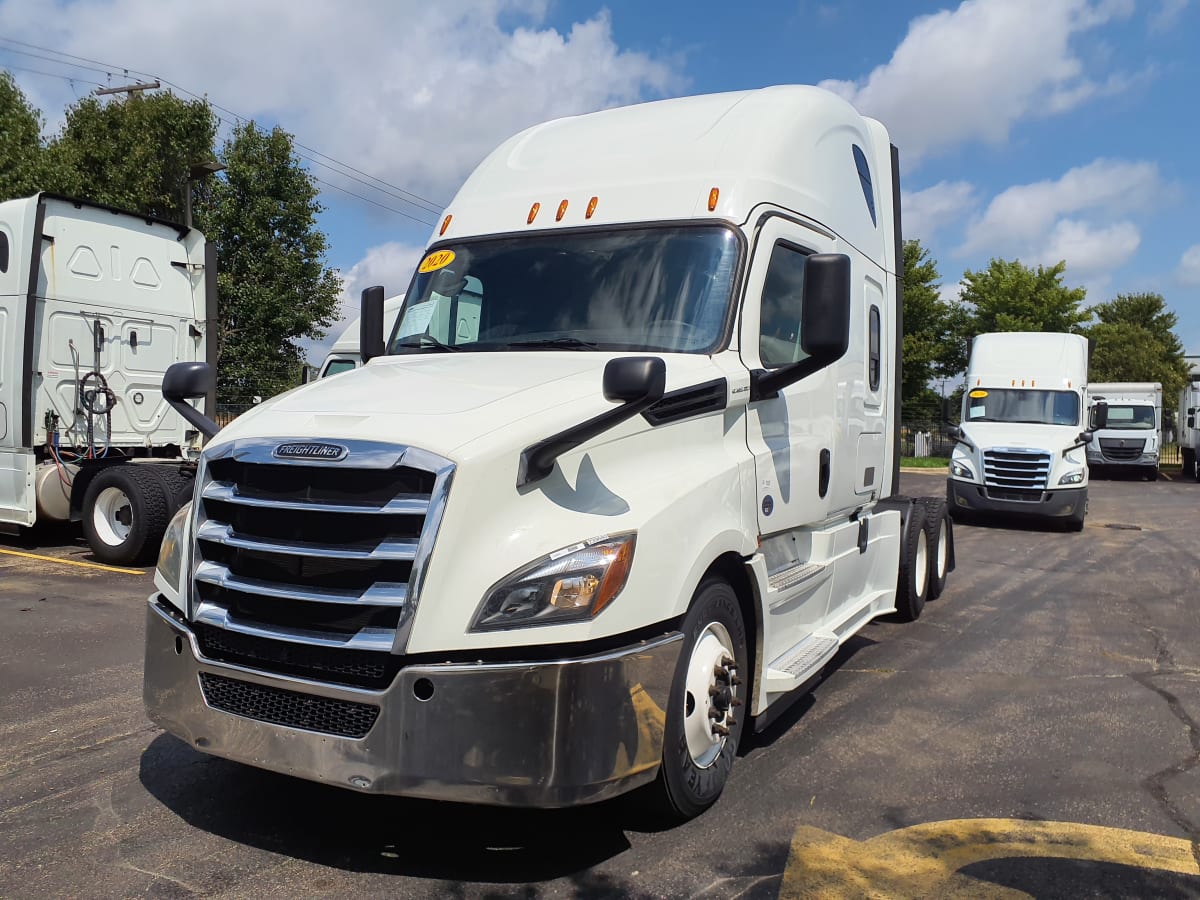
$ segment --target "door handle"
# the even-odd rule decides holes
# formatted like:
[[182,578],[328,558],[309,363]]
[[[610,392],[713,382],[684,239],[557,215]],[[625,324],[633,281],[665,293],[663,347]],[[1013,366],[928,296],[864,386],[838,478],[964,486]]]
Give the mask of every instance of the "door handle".
[[820,498],[824,498],[828,491],[830,477],[831,459],[831,455],[829,449],[823,449],[820,451],[819,474],[819,480],[818,489]]

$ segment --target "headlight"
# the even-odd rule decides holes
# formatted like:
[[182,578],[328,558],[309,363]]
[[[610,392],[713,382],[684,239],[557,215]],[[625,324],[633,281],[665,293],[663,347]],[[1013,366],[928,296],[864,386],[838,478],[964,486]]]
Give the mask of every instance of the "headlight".
[[491,589],[475,614],[470,630],[479,631],[534,626],[593,618],[609,605],[625,585],[631,567],[636,535],[630,534],[600,537],[558,550],[514,572]]
[[1058,483],[1061,485],[1082,483],[1084,475],[1083,471],[1076,471],[1064,475],[1060,478]]
[[974,474],[970,467],[964,463],[959,461],[952,461],[950,468],[951,473],[956,477],[964,478],[974,480]]
[[181,583],[187,547],[186,536],[187,523],[193,503],[188,502],[176,512],[168,524],[161,546],[154,578],[154,583],[169,602],[181,611],[186,612],[184,599],[185,593],[184,587]]

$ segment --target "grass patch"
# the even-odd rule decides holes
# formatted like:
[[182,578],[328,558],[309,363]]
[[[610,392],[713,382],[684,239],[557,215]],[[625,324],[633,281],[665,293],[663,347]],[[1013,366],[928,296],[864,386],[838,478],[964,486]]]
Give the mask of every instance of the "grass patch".
[[946,468],[949,464],[949,459],[944,457],[915,457],[903,456],[901,459],[901,466],[915,468]]

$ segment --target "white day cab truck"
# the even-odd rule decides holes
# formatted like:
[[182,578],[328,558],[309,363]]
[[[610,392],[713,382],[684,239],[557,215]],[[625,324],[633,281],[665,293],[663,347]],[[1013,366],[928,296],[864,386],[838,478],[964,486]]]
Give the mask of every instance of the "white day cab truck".
[[[1090,473],[1107,469],[1139,472],[1145,480],[1157,481],[1162,443],[1162,384],[1157,382],[1128,382],[1124,383],[1090,383],[1088,393],[1093,438],[1085,450]],[[1106,411],[1104,428],[1097,425],[1096,415],[1102,404]]]
[[1179,394],[1177,424],[1178,438],[1182,459],[1182,472],[1184,477],[1200,482],[1200,424],[1197,420],[1200,415],[1200,366],[1194,364],[1189,372],[1188,381]]
[[[381,287],[364,291],[361,351],[370,364],[271,399],[214,435],[202,454],[192,506],[176,515],[165,538],[147,614],[144,697],[150,719],[203,752],[359,791],[545,808],[597,801],[646,784],[645,802],[675,818],[697,815],[719,796],[743,735],[764,725],[816,680],[844,642],[881,614],[912,620],[943,587],[954,556],[944,500],[897,497],[901,262],[896,157],[885,129],[827,91],[793,86],[658,102],[543,123],[508,140],[481,163],[454,198],[410,284],[402,312],[384,347]],[[212,375],[203,364],[170,370],[167,391],[177,404],[206,392]]]
[[1054,518],[1069,530],[1082,531],[1087,508],[1088,469],[1084,448],[1093,441],[1092,433],[1083,429],[1087,392],[1088,341],[1082,336],[1062,333],[1006,332],[977,335],[971,343],[960,424],[954,433],[958,440],[952,452],[947,483],[947,502],[952,516],[963,521],[979,514],[1005,514]]
[[[181,361],[213,361],[207,326],[216,319],[215,254],[198,231],[170,222],[45,193],[0,204],[0,529],[15,530],[41,523],[82,519],[84,533],[95,556],[102,562],[124,565],[153,561],[170,517],[190,497],[202,433],[184,421],[163,396],[162,381],[169,366]],[[210,416],[215,410],[215,394],[204,397]]]

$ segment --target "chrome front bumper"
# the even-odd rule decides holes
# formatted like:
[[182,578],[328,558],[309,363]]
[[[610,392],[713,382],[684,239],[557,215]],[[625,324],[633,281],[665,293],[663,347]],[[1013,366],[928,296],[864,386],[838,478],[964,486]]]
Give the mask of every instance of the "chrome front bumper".
[[[683,636],[677,632],[607,653],[547,662],[421,664],[404,667],[386,690],[374,691],[273,674],[202,658],[195,635],[182,618],[152,595],[147,610],[144,692],[146,711],[151,721],[202,751],[266,769],[361,791],[490,804],[558,807],[603,800],[654,779],[661,758],[667,703]],[[360,739],[281,725],[216,709],[206,701],[200,675],[234,681],[237,690],[295,701],[379,709],[372,725]]]

